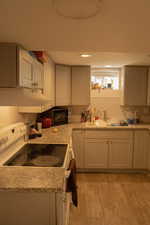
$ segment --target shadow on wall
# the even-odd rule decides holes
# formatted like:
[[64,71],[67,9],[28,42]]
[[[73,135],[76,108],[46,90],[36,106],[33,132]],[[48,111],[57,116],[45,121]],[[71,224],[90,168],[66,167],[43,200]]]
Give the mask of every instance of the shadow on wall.
[[18,112],[18,108],[17,107],[9,106],[8,107],[4,106],[0,106],[0,127],[2,126],[6,126],[11,124],[14,123],[19,122],[23,122],[27,123],[33,121],[35,121],[36,117],[36,114],[22,114]]

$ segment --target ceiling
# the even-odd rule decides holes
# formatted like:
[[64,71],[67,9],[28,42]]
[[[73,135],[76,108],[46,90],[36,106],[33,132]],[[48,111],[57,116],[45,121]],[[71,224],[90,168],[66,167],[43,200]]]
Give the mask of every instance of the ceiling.
[[125,65],[150,65],[150,55],[142,53],[138,54],[139,53],[130,54],[132,53],[124,53],[98,52],[90,52],[92,56],[88,58],[84,58],[80,57],[81,52],[63,52],[57,51],[59,52],[54,51],[56,52],[50,52],[51,57],[56,63],[74,65],[90,65],[93,67],[103,67],[107,66],[111,67],[115,67],[119,68]]
[[[63,17],[57,13],[52,4],[54,0],[5,0],[1,0],[0,5],[0,42],[17,42],[23,44],[27,49],[42,50],[47,50],[55,61],[59,63],[72,64],[84,64],[99,65],[101,66],[109,64],[116,66],[120,66],[124,64],[150,64],[149,59],[147,56],[150,52],[150,0],[144,0],[140,1],[134,0],[127,0],[123,1],[117,0],[102,0],[100,11],[100,13],[91,18],[80,20],[76,20]],[[82,52],[91,52],[95,55],[88,59],[81,59],[78,55]],[[67,1],[62,0],[65,5]],[[75,1],[79,4],[80,1]]]

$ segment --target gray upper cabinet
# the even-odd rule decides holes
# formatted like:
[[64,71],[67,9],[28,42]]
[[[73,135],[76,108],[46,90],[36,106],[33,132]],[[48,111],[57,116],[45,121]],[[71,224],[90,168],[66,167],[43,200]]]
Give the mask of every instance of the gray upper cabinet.
[[0,45],[0,87],[16,87],[17,85],[18,79],[17,74],[18,70],[17,65],[17,50],[16,45]]
[[42,89],[43,87],[43,71],[44,73],[43,65],[36,60],[36,58],[32,57],[29,53],[29,52],[23,49],[17,45],[15,44],[0,44],[0,87],[3,88],[14,88],[18,87],[31,88],[35,88]]
[[66,65],[56,65],[56,104],[57,106],[61,106],[70,105],[71,103],[71,67]]
[[70,105],[86,105],[90,104],[90,70],[91,72],[90,66],[78,66],[60,65],[56,65],[56,104],[57,106]]
[[122,92],[122,105],[129,105],[142,106],[147,105],[147,97],[148,89],[147,85],[148,81],[148,67],[146,66],[125,66],[123,72]]
[[90,78],[91,70],[90,66],[72,66],[72,86],[71,84],[72,90],[72,105],[86,105],[90,104]]

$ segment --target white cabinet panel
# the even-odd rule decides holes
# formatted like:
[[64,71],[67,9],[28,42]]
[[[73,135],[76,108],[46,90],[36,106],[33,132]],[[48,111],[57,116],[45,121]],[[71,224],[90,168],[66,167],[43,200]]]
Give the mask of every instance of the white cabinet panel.
[[149,135],[148,131],[135,131],[134,136],[134,163],[133,165],[135,169],[147,169],[148,167],[148,162],[149,146]]
[[57,193],[56,198],[56,205],[57,211],[56,209],[57,216],[57,220],[56,224],[59,225],[69,225],[69,217],[70,211],[71,197],[71,193],[61,192],[63,193]]
[[125,139],[129,138],[127,139],[132,139],[133,137],[133,133],[132,131],[128,131],[120,130],[122,131],[115,130],[115,132],[113,128],[113,130],[108,130],[104,129],[104,130],[97,131],[87,130],[85,133],[85,137],[90,139],[92,138],[96,138],[96,139],[100,138],[111,139],[118,139],[118,138],[122,139],[126,138]]
[[106,140],[101,140],[95,139],[92,140],[86,139],[85,144],[85,168],[107,168],[108,166],[108,141]]
[[44,69],[42,64],[40,63],[35,59],[34,61],[33,68],[33,82],[32,84],[33,88],[38,89],[43,89],[43,85],[44,73]]
[[16,45],[12,44],[13,45],[9,44],[7,45],[5,44],[0,44],[0,87],[4,88],[15,87],[17,86],[17,80],[18,82],[17,75],[17,49]]
[[147,105],[147,90],[148,72],[148,67],[141,66],[125,66],[123,73],[123,87],[122,104],[125,105],[137,105],[135,106],[143,105]]
[[76,160],[77,168],[84,168],[84,136],[83,131],[79,131],[79,130],[77,131],[73,131],[72,136],[72,142],[73,140],[72,146],[73,144],[73,149],[75,156]]
[[48,62],[46,63],[44,63],[44,88],[43,92],[44,96],[46,96],[49,100],[52,106],[55,106],[55,65],[53,61],[49,58]]
[[[0,193],[1,204],[0,207],[1,217],[0,224],[15,225],[34,225],[32,224],[41,225],[54,225],[55,218],[51,215],[55,215],[55,211],[51,214],[50,210],[50,206],[52,202],[54,206],[55,204],[55,198],[51,199],[49,198],[50,194],[48,193],[37,193],[31,192],[33,193],[27,192],[28,193],[10,192],[4,191]],[[53,209],[51,208],[52,210],[56,209],[53,207]]]
[[56,104],[57,106],[70,105],[71,103],[71,68],[70,66],[60,65],[56,65]]
[[72,66],[72,105],[89,105],[90,103],[90,80],[91,70],[90,66]]
[[33,64],[33,59],[29,54],[27,51],[20,49],[19,54],[19,86],[23,87],[32,88],[33,78],[33,68],[34,62]]
[[109,168],[132,168],[132,159],[133,149],[132,142],[128,140],[123,140],[117,139],[119,140],[113,140],[109,141],[110,150],[109,151]]

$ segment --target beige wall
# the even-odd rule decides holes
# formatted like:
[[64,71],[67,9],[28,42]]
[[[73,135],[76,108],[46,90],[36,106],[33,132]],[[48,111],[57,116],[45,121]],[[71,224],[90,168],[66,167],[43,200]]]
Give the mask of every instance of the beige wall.
[[18,113],[18,111],[17,107],[7,107],[1,106],[0,109],[0,125],[6,125],[17,122],[22,121],[23,121],[23,117],[22,115]]
[[2,126],[6,126],[11,124],[14,123],[18,122],[31,123],[35,122],[36,116],[36,114],[31,114],[31,113],[29,114],[25,113],[27,114],[22,114],[18,112],[18,108],[16,107],[12,107],[14,106],[9,107],[1,106],[0,109],[0,127]]

